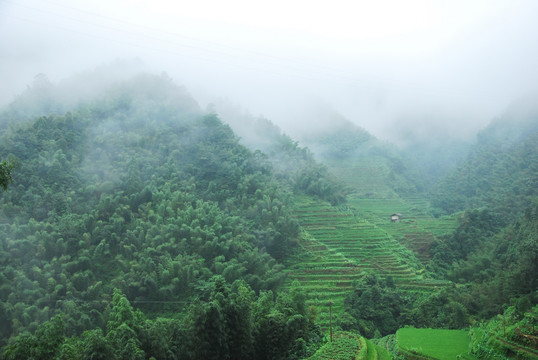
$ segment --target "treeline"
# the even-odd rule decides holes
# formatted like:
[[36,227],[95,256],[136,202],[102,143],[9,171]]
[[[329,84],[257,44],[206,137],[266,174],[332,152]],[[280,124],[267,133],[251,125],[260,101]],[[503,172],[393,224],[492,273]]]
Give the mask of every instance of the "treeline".
[[353,291],[348,294],[344,301],[345,312],[338,318],[338,324],[343,330],[356,331],[368,338],[379,338],[396,332],[399,328],[407,326],[456,329],[466,327],[469,323],[469,313],[463,304],[459,302],[462,294],[456,287],[448,287],[427,293],[411,292],[397,288],[391,278],[383,279],[373,274],[369,274],[354,284]]
[[[214,114],[203,114],[184,90],[175,86],[168,78],[142,75],[109,89],[101,98],[83,104],[67,114],[43,116],[2,127],[0,153],[17,158],[21,166],[12,173],[14,181],[1,197],[0,222],[0,264],[3,270],[0,276],[0,342],[5,345],[10,337],[35,332],[44,322],[59,314],[67,329],[77,336],[88,330],[102,328],[107,311],[106,301],[116,288],[145,313],[158,315],[171,310],[164,305],[168,302],[189,303],[206,294],[213,277],[218,274],[230,284],[240,279],[256,293],[276,290],[284,281],[281,262],[294,248],[299,235],[299,226],[289,213],[293,190],[275,172],[267,157],[260,152],[253,152],[241,145],[231,129]],[[3,121],[11,121],[17,112],[11,107]],[[292,321],[286,314],[281,321]]]
[[150,319],[139,310],[135,310],[125,296],[116,289],[102,317],[100,326],[86,330],[80,335],[75,335],[64,314],[59,314],[40,325],[34,334],[23,333],[15,337],[4,350],[3,358],[7,360],[24,359],[101,359],[105,360],[122,359],[128,360],[139,359],[302,359],[310,355],[321,340],[320,330],[314,324],[314,314],[305,307],[305,294],[295,287],[288,293],[281,293],[275,298],[273,291],[261,292],[259,296],[243,281],[239,279],[230,286],[222,276],[215,276],[209,282],[209,294],[197,300],[183,313],[163,318]]
[[503,222],[486,210],[474,210],[463,213],[459,226],[453,234],[437,240],[431,245],[434,256],[430,269],[459,285],[460,291],[459,297],[469,313],[477,319],[485,319],[503,312],[507,305],[523,301],[533,304],[538,302],[536,294],[538,287],[538,242],[536,237],[538,233],[538,204],[526,209],[517,221],[506,227],[501,226]]
[[305,193],[327,201],[334,205],[343,204],[348,191],[341,181],[329,172],[326,166],[316,160],[309,148],[302,146],[287,135],[282,132],[280,128],[267,119],[261,117],[255,118],[225,103],[218,107],[224,109],[223,118],[234,130],[240,137],[240,141],[252,150],[260,150],[267,156],[273,167],[274,172],[282,184],[286,185],[295,192]]

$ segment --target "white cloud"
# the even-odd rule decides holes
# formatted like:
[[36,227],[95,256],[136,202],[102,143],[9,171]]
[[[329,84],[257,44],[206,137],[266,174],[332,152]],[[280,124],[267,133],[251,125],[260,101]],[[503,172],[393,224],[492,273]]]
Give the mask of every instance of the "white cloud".
[[0,3],[0,73],[8,85],[0,89],[0,102],[5,103],[38,73],[43,72],[56,81],[74,72],[122,57],[139,57],[158,71],[166,71],[201,96],[208,93],[228,97],[257,114],[261,113],[281,124],[293,121],[285,113],[306,98],[320,98],[366,128],[381,134],[390,124],[403,118],[429,118],[442,124],[474,121],[474,129],[482,125],[516,98],[531,90],[538,82],[538,24],[533,17],[538,11],[538,3],[533,1],[435,1],[431,0],[393,1],[318,1],[288,0],[260,1],[234,0],[226,1],[100,0],[91,2],[79,0],[5,0]]

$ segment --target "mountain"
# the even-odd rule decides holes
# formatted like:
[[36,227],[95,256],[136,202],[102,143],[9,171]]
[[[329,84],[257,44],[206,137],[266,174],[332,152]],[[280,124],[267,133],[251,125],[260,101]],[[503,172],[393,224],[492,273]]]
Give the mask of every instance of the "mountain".
[[518,104],[478,134],[478,141],[470,150],[467,156],[457,168],[446,176],[433,191],[433,205],[448,213],[474,208],[487,208],[507,220],[514,220],[529,206],[538,195],[538,109]]
[[252,150],[264,152],[271,163],[276,175],[295,191],[303,192],[329,202],[334,205],[344,204],[347,190],[343,182],[332,174],[326,166],[318,159],[314,155],[310,149],[301,145],[283,132],[279,127],[264,117],[255,117],[226,101],[221,101],[215,106],[223,120],[232,127],[234,131],[240,138],[240,142]]
[[[391,334],[405,326],[463,329],[472,324],[481,337],[471,339],[475,355],[501,347],[525,355],[535,351],[523,348],[536,334],[529,319],[535,315],[537,258],[536,117],[532,106],[516,106],[483,131],[468,152],[457,143],[413,143],[404,149],[383,142],[330,109],[315,111],[311,124],[293,139],[267,119],[218,105],[204,112],[186,90],[167,77],[134,72],[127,67],[114,79],[104,67],[52,85],[43,75],[0,114],[0,155],[17,166],[9,169],[13,180],[0,195],[0,341],[2,358],[77,359],[300,359],[338,353],[349,345],[347,355],[389,357],[383,349],[408,349]],[[508,337],[499,335],[500,321],[476,324],[504,312],[510,316]],[[338,328],[335,344],[324,344],[331,327]],[[377,347],[363,337],[378,338]]]
[[495,120],[478,135],[478,140],[458,167],[447,175],[433,190],[432,204],[446,212],[458,212],[458,225],[454,232],[433,242],[431,249],[433,256],[432,269],[447,278],[466,287],[467,307],[472,314],[487,318],[504,311],[507,303],[528,302],[529,306],[536,303],[536,279],[538,252],[536,235],[537,231],[536,210],[538,200],[538,110],[534,102],[518,102],[501,117]]
[[363,196],[378,197],[396,197],[400,195],[410,195],[424,190],[425,183],[417,170],[417,166],[394,145],[380,140],[331,109],[320,108],[312,119],[313,126],[309,129],[297,134],[298,141],[312,150],[316,159],[326,164],[330,171]]
[[[38,108],[54,110],[33,118],[22,109],[35,89],[31,89],[3,112],[0,152],[18,160],[20,167],[13,171],[13,183],[0,196],[0,255],[1,343],[5,346],[3,358],[73,358],[77,353],[94,358],[246,358],[282,357],[305,351],[319,336],[300,289],[275,295],[285,278],[282,262],[296,245],[300,228],[290,214],[291,192],[279,180],[266,156],[242,146],[232,130],[215,115],[204,113],[184,89],[175,85],[168,77],[143,74],[107,85],[97,97],[89,98],[62,114],[53,106],[58,100],[43,87]],[[158,337],[164,340],[156,349]]]

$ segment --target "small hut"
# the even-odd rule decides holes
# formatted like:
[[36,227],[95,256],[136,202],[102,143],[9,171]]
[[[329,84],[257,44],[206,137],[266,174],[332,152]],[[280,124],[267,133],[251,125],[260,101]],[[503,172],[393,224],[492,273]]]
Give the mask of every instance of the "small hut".
[[391,222],[399,222],[401,220],[402,214],[400,213],[393,213],[391,216]]

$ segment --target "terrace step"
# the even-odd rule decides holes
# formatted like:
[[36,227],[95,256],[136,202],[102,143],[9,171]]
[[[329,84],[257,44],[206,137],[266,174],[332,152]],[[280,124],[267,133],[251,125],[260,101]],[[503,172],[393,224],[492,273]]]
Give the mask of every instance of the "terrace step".
[[[403,206],[402,199],[391,199],[378,203],[372,200],[369,218],[358,217],[349,211],[342,211],[324,202],[305,197],[299,200],[294,211],[295,217],[305,232],[301,244],[304,252],[294,258],[293,263],[287,270],[287,284],[298,281],[307,294],[307,304],[316,308],[320,325],[324,329],[328,327],[328,302],[333,302],[333,317],[337,317],[343,310],[343,299],[352,288],[354,282],[362,278],[369,270],[383,277],[391,277],[397,287],[410,292],[431,292],[448,284],[423,277],[423,268],[419,260],[414,258],[406,247],[405,241],[417,240],[414,245],[418,247],[426,247],[434,236],[432,230],[426,234],[421,228],[405,229],[398,225],[392,224],[389,220],[371,221],[373,211],[379,214],[391,211],[396,205]],[[426,216],[415,212],[415,217]],[[402,253],[410,254],[401,258]]]

